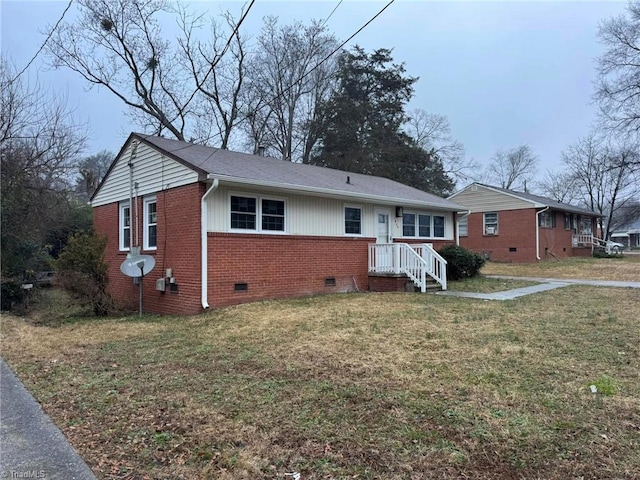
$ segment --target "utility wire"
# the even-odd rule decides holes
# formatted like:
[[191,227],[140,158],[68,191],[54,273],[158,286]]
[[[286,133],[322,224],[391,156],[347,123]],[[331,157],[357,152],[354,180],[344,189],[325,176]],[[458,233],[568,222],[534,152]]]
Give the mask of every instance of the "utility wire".
[[9,81],[9,85],[16,81],[31,65],[36,59],[51,38],[55,31],[63,20],[66,14],[70,8],[74,0],[69,0],[67,5],[61,16],[55,24],[49,33],[47,37],[40,47],[31,59],[26,65],[13,79]]
[[331,12],[323,22],[322,21],[321,27],[323,27],[328,21],[332,16],[334,13],[343,2],[345,0],[340,0],[336,6],[335,6]]
[[[297,80],[289,87],[271,99],[269,103],[273,102],[290,90],[298,83],[308,76],[343,47],[385,11],[396,0],[390,0],[385,6],[346,40],[342,43],[307,72]],[[200,167],[210,159],[221,149],[217,148],[195,167]],[[207,146],[202,144],[189,143],[189,144],[169,152],[173,153],[190,148],[196,145]],[[217,133],[204,140],[207,142],[217,137],[221,137],[221,133]],[[266,104],[259,108],[260,109],[269,104]]]
[[193,93],[186,103],[185,108],[189,105],[201,87],[206,81],[211,73],[217,65],[221,60],[229,48],[233,39],[238,33],[240,27],[243,22],[247,16],[249,12],[255,3],[256,0],[251,0],[251,2],[246,10],[234,28],[218,58],[214,60],[202,81],[198,84],[196,75],[196,81],[197,89]]
[[354,33],[320,61],[307,72],[277,95],[271,99],[268,103],[266,103],[261,107],[255,110],[257,111],[272,103],[296,86],[300,82],[306,78],[318,68],[356,36],[365,28],[384,12],[389,6],[395,2],[395,0],[390,0],[385,6]]

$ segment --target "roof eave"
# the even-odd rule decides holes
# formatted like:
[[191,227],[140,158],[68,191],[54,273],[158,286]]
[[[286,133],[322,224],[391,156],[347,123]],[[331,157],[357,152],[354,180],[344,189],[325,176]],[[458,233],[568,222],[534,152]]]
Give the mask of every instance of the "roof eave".
[[449,202],[452,205],[446,205],[403,198],[391,197],[377,195],[365,194],[358,192],[348,192],[337,190],[266,181],[261,180],[241,178],[224,175],[209,174],[206,178],[211,179],[217,178],[224,183],[238,185],[247,185],[264,187],[284,190],[308,195],[311,194],[340,199],[351,200],[356,199],[361,201],[364,200],[383,204],[434,208],[449,211],[466,211],[465,207]]

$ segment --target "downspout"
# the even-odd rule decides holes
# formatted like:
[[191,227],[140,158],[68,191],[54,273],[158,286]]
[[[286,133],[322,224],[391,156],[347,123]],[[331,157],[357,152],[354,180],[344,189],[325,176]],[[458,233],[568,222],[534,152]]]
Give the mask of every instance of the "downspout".
[[550,209],[549,205],[543,209],[537,212],[536,215],[536,256],[537,260],[541,260],[540,252],[539,231],[539,215],[544,212]]
[[208,175],[207,179],[213,179],[212,183],[203,196],[201,200],[201,278],[202,282],[201,289],[201,299],[202,307],[205,309],[209,308],[208,297],[208,259],[207,224],[208,217],[207,200],[210,195],[218,188],[219,182],[218,178],[214,178]]
[[461,219],[466,218],[471,214],[471,210],[469,209],[466,213],[458,217],[457,214],[459,212],[456,212],[456,239],[455,237],[456,242],[456,246],[460,246],[459,237],[459,223]]

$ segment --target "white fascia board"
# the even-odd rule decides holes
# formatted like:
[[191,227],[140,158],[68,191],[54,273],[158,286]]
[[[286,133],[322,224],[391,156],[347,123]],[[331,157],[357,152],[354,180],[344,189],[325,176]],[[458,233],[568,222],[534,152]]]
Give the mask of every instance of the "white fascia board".
[[226,184],[237,185],[247,185],[264,187],[287,191],[305,195],[319,196],[340,199],[367,201],[374,203],[386,205],[396,205],[437,209],[451,212],[466,211],[465,207],[455,204],[451,207],[428,202],[422,202],[414,200],[359,193],[340,192],[336,190],[287,184],[276,182],[270,182],[261,180],[249,179],[211,174],[207,178],[217,178],[222,182]]

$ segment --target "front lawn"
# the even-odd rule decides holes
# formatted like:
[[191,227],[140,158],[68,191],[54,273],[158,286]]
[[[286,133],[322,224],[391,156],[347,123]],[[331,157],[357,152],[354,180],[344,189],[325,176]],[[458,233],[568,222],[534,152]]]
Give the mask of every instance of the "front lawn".
[[69,319],[54,327],[38,326],[4,314],[1,321],[2,354],[101,479],[291,479],[297,471],[301,479],[375,479],[640,478],[640,331],[637,314],[640,309],[638,290],[573,286],[502,302],[407,293],[336,295],[259,303],[211,311],[200,316],[91,319]]
[[534,277],[577,278],[595,280],[640,281],[640,255],[628,254],[620,257],[602,258],[591,258],[573,257],[558,261],[552,260],[528,264],[507,263],[487,262],[480,272],[484,275],[501,275]]

